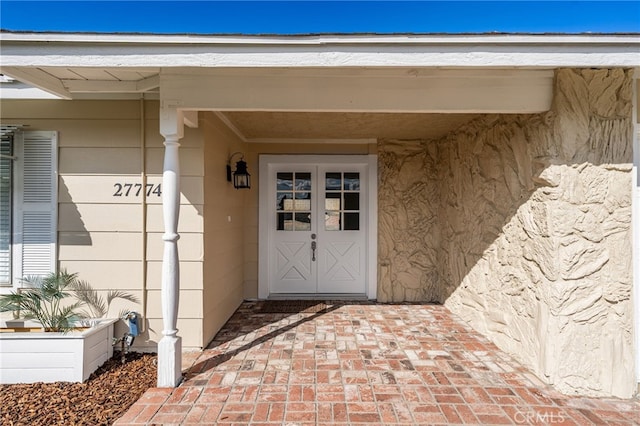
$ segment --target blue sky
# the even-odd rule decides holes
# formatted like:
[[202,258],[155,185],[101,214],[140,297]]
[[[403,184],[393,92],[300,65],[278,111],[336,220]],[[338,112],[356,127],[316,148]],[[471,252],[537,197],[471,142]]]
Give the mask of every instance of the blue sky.
[[193,33],[295,34],[300,33],[390,33],[405,32],[428,33],[498,32],[559,32],[568,33],[591,32],[640,32],[640,0],[618,1],[301,1],[28,1],[0,0],[0,28],[7,30],[98,32]]

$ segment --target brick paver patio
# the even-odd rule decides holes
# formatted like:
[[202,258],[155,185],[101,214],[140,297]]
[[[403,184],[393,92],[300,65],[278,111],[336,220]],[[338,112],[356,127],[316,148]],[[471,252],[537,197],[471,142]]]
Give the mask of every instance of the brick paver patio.
[[331,304],[324,312],[284,314],[260,313],[261,302],[247,302],[241,306],[204,352],[184,354],[185,382],[177,389],[151,389],[115,424],[120,425],[148,424],[287,425],[307,425],[405,424],[409,425],[464,424],[640,425],[640,401],[563,396],[547,387],[531,373],[480,335],[459,321],[444,306],[407,304],[343,303]]

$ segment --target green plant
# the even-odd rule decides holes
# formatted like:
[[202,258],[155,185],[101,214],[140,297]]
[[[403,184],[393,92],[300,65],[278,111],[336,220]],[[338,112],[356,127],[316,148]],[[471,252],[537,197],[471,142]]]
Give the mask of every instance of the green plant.
[[[112,301],[118,298],[139,304],[137,297],[128,293],[118,290],[109,290],[104,298],[86,281],[79,280],[76,273],[70,273],[63,270],[56,273],[51,273],[46,276],[39,276],[25,277],[21,281],[27,286],[18,292],[0,296],[0,312],[17,311],[25,319],[33,319],[39,321],[45,331],[58,332],[67,332],[74,328],[82,318],[99,318],[107,316]],[[63,300],[70,297],[77,299],[72,303],[67,303]],[[124,310],[118,315],[122,317],[130,311]],[[86,306],[87,309],[79,310]]]
[[[118,290],[109,290],[104,298],[86,281],[76,280],[71,285],[75,298],[87,306],[88,310],[81,311],[83,318],[102,318],[107,316],[112,301],[119,298],[134,303],[139,303],[138,298],[131,294]],[[119,314],[120,319],[130,312],[127,310],[122,310]]]
[[67,273],[65,270],[42,277],[38,276],[25,277],[22,281],[30,288],[23,289],[19,292],[0,296],[0,312],[15,311],[20,311],[23,318],[28,319],[34,319],[41,323],[45,331],[58,332],[66,332],[72,329],[80,316],[76,311],[84,303],[80,301],[67,304],[62,301],[72,295],[69,291],[77,280],[77,274]]

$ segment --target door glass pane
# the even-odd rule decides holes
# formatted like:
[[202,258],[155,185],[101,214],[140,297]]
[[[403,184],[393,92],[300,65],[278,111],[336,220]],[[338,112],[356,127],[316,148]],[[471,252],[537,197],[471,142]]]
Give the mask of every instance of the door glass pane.
[[360,193],[357,192],[353,193],[345,193],[344,196],[345,210],[359,210],[359,194]]
[[341,206],[341,194],[339,193],[326,193],[325,196],[325,210],[339,211]]
[[326,173],[326,189],[329,190],[340,190],[342,187],[342,182],[341,173],[337,172],[339,173]]
[[339,231],[340,229],[340,212],[335,212],[329,211],[325,213],[325,230],[330,231]]
[[361,190],[360,189],[360,184],[359,173],[355,172],[351,173],[344,173],[344,190],[355,191]]
[[280,231],[307,231],[311,230],[312,191],[312,174],[309,172],[278,172],[276,175],[277,179],[276,186],[276,206],[277,218],[276,229]]
[[277,190],[292,190],[293,188],[293,173],[277,173]]
[[360,204],[360,172],[332,172],[326,173],[325,178],[327,192],[325,192],[325,230],[330,231],[345,231],[360,230],[359,218]]
[[295,187],[296,191],[310,191],[311,189],[311,174],[309,173],[296,173],[295,176]]
[[344,230],[359,230],[359,213],[344,213]]
[[277,230],[284,231],[289,231],[293,230],[293,214],[291,213],[278,213],[277,216]]
[[307,192],[303,193],[296,193],[295,195],[296,201],[295,199],[294,209],[297,211],[311,211],[311,193]]
[[311,229],[311,213],[295,213],[295,230],[298,231],[310,231]]
[[276,209],[280,211],[285,210],[292,210],[293,208],[292,200],[293,198],[293,193],[289,192],[278,192],[277,195],[277,200]]

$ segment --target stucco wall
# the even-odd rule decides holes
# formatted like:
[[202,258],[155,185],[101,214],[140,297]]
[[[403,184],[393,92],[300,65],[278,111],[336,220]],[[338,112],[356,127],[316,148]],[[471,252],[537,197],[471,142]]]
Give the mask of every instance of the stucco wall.
[[415,301],[440,301],[440,281],[438,267],[438,255],[440,244],[439,209],[440,189],[438,183],[437,169],[438,155],[436,143],[421,141],[384,141],[379,146],[378,156],[379,170],[378,207],[378,260],[379,266],[377,299],[384,302]]
[[537,115],[493,115],[474,120],[439,141],[380,143],[380,231],[381,275],[379,294],[381,300],[440,300],[462,318],[535,371],[537,375],[566,393],[630,397],[634,390],[632,347],[631,211],[632,112],[630,71],[617,70],[559,70],[556,74],[554,101],[551,112]]
[[[136,347],[154,349],[162,330],[160,299],[161,265],[163,245],[161,237],[163,230],[161,199],[156,193],[146,197],[146,218],[144,214],[143,196],[134,196],[135,189],[127,196],[114,196],[114,183],[142,183],[142,155],[144,151],[147,182],[154,185],[161,183],[163,155],[163,139],[159,133],[158,102],[146,101],[143,109],[139,101],[2,100],[2,122],[28,125],[29,130],[58,131],[59,161],[58,228],[59,266],[79,275],[104,295],[108,289],[118,289],[134,294],[142,301],[146,262],[147,306],[145,332],[135,340]],[[203,202],[203,141],[200,129],[187,129],[180,145],[182,190],[179,230],[181,236],[179,247],[181,259],[181,288],[178,326],[185,348],[202,347],[203,223],[201,214]],[[117,315],[122,307],[142,312],[144,307],[128,302],[114,301],[109,316]],[[127,328],[121,325],[115,332],[120,335]],[[147,233],[146,243],[142,238],[145,226]]]

